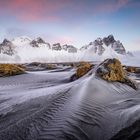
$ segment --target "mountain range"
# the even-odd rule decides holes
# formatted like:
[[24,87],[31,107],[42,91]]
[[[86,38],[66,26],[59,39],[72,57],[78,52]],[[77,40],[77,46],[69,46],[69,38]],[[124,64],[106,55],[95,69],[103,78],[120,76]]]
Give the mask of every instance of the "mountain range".
[[74,61],[87,60],[91,61],[95,58],[100,58],[104,59],[110,57],[126,56],[133,56],[132,52],[127,52],[125,48],[122,43],[118,40],[115,40],[114,36],[113,35],[109,35],[109,36],[102,38],[100,38],[100,37],[93,41],[79,48],[74,47],[76,46],[64,44],[66,45],[61,45],[60,43],[50,44],[40,37],[36,38],[37,39],[32,39],[26,36],[17,37],[11,40],[5,39],[3,41],[0,45],[0,57],[2,61],[8,60],[19,61],[26,61],[28,58],[28,61],[38,61],[37,59],[35,60],[32,59],[36,57],[39,57],[39,59],[46,60],[44,59],[51,61]]

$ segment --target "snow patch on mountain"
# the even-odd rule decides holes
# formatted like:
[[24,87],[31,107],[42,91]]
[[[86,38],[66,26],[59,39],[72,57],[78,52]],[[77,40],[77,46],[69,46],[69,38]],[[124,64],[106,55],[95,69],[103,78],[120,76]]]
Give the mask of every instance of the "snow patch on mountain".
[[29,44],[32,40],[32,39],[26,36],[20,36],[22,37],[17,37],[12,40],[11,42],[16,46],[23,46]]

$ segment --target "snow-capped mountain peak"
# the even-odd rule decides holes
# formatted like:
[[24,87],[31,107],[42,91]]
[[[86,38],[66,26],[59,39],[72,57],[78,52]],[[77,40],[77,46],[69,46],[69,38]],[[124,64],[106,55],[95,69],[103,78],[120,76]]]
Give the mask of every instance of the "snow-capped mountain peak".
[[102,40],[105,45],[108,46],[111,44],[112,44],[117,41],[115,40],[113,35],[109,35],[108,37],[104,37]]
[[46,47],[50,49],[51,47],[51,45],[50,44],[45,42],[41,37],[39,37],[35,39],[30,42],[30,45],[33,47]]
[[89,43],[89,44],[82,47],[81,50],[93,50],[93,53],[99,53],[97,54],[102,55],[107,48],[108,46],[111,50],[111,47],[116,53],[124,55],[126,54],[126,51],[123,45],[120,41],[117,41],[115,40],[113,35],[109,35],[108,37],[104,37],[102,40],[102,38],[98,38],[94,41]]
[[17,37],[12,40],[11,42],[16,46],[23,46],[29,44],[32,40],[32,39],[26,36],[20,36],[22,37]]
[[46,42],[40,37],[36,38],[35,41],[39,43],[46,44]]
[[4,54],[12,56],[15,52],[14,50],[15,48],[14,44],[10,41],[6,39],[4,39],[2,43],[0,45],[0,54]]

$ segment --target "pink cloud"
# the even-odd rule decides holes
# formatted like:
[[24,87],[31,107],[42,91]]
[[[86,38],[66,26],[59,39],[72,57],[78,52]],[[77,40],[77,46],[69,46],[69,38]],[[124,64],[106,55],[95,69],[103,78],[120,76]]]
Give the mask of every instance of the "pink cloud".
[[111,12],[116,11],[125,6],[128,4],[129,0],[112,0],[100,2],[91,2],[93,3],[89,5],[89,3],[85,0],[75,1],[77,0],[0,0],[0,14],[6,13],[9,17],[10,16],[14,17],[22,21],[28,22],[32,22],[45,20],[50,21],[61,21],[62,19],[62,17],[57,13],[65,14],[65,11],[71,17],[73,17],[77,15],[77,17],[79,17],[90,13],[94,13],[96,15],[99,13],[107,12]]
[[58,37],[58,41],[63,44],[73,44],[74,41],[73,38],[72,38],[68,36],[64,36],[59,38]]
[[55,43],[59,43],[63,45],[66,44],[74,44],[75,41],[73,37],[67,35],[63,36],[62,35],[58,36],[50,33],[51,34],[43,34],[39,35],[41,36],[47,41],[53,44]]
[[51,38],[51,42],[54,43],[59,43],[63,45],[66,44],[73,44],[74,42],[73,38],[68,36],[62,36],[58,37],[54,36],[56,37]]
[[7,15],[13,15],[18,19],[25,21],[36,21],[45,19],[46,20],[51,21],[55,21],[60,19],[54,14],[62,8],[69,3],[69,0],[61,0],[53,2],[50,0],[6,0],[4,1],[0,1],[0,12],[4,13],[4,12],[9,14]]

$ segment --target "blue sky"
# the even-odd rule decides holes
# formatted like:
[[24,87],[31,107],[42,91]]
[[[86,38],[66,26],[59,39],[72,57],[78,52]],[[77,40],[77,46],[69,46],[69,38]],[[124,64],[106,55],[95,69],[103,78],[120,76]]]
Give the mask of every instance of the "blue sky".
[[80,47],[94,40],[98,37],[104,37],[110,35],[108,34],[113,34],[116,40],[120,40],[124,45],[127,50],[140,50],[140,1],[138,0],[78,0],[0,0],[0,42],[5,38],[11,39],[17,36],[25,35],[34,38],[39,36],[43,37],[46,41],[51,43],[55,43],[59,42],[63,44],[67,43],[68,44],[72,44],[77,47]]

